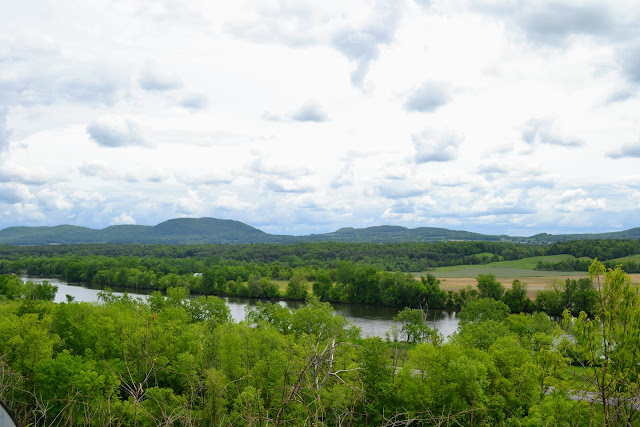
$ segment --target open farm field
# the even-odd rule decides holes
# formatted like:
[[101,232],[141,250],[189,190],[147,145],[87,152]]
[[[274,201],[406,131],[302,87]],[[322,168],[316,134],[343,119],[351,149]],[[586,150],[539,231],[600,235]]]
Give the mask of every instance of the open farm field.
[[636,262],[636,263],[640,262],[640,254],[634,254],[636,255],[631,255],[619,258],[613,259],[612,261],[622,264],[629,262]]
[[577,258],[575,256],[568,254],[561,254],[557,255],[553,255],[532,257],[509,261],[505,261],[493,262],[486,265],[486,266],[491,267],[501,267],[514,268],[529,269],[533,270],[537,266],[538,262],[549,263],[555,263],[570,259],[572,260]]
[[[289,280],[272,280],[278,287],[279,290],[282,296],[283,295],[285,294],[287,290],[287,286],[289,282]],[[313,292],[312,291],[312,282],[307,282],[306,284],[306,288],[309,293]]]
[[[527,284],[528,288],[527,294],[530,298],[534,298],[538,290],[543,290],[549,284],[557,280],[564,282],[567,279],[578,279],[588,277],[588,273],[568,272],[564,274],[557,272],[552,272],[556,275],[540,276],[519,276],[496,274],[496,279],[503,284],[506,288],[510,288],[513,280],[517,279]],[[441,281],[440,285],[443,290],[459,290],[469,285],[476,286],[476,276],[468,277],[442,277],[435,274]]]
[[[469,285],[476,286],[476,276],[483,274],[494,274],[497,280],[503,284],[506,288],[510,288],[513,280],[517,279],[528,285],[528,297],[533,298],[538,290],[542,290],[548,285],[556,280],[563,281],[567,279],[578,279],[588,277],[588,272],[570,271],[565,272],[553,271],[539,271],[533,269],[538,261],[549,262],[555,262],[574,257],[570,255],[554,255],[528,258],[514,261],[495,262],[480,266],[474,265],[466,265],[437,268],[429,272],[441,280],[441,288],[447,290],[459,290]],[[640,284],[640,274],[630,274],[632,281]],[[625,258],[626,262],[640,258],[640,254]],[[415,273],[416,277],[427,273]]]

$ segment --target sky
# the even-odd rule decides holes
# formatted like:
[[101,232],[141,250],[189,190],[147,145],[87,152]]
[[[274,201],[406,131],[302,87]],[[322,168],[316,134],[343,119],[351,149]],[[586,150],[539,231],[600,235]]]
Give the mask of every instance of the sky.
[[640,4],[635,0],[594,1],[448,0],[359,0],[341,1],[266,0],[202,1],[152,0],[32,1],[4,0],[0,23],[0,227],[70,224],[98,228],[119,224],[153,225],[177,217],[210,217],[236,219],[270,233],[299,235],[387,224],[409,227],[440,227],[491,234],[524,235],[616,231],[640,226]]

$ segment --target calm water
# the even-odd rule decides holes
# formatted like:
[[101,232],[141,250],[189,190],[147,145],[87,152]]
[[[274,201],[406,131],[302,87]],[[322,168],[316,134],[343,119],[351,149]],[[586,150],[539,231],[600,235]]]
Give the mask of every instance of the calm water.
[[[386,333],[394,324],[393,319],[400,309],[390,307],[352,304],[334,304],[333,306],[337,314],[344,316],[357,326],[361,328],[363,336],[376,336],[384,338]],[[73,285],[56,278],[39,278],[22,276],[21,280],[41,283],[44,279],[59,288],[54,301],[58,303],[67,301],[66,295],[72,295],[75,301],[82,302],[97,302],[100,290],[86,285]],[[447,337],[456,331],[458,324],[457,313],[443,310],[430,310],[429,315],[429,327],[438,329],[441,334]],[[245,316],[245,306],[255,306],[258,300],[247,298],[225,297],[226,302],[235,321],[242,321]],[[300,308],[304,304],[299,301],[277,301],[280,305],[293,309]],[[144,298],[152,292],[143,291],[131,292],[127,291],[129,296]],[[125,289],[114,289],[114,294],[120,296],[124,294]]]

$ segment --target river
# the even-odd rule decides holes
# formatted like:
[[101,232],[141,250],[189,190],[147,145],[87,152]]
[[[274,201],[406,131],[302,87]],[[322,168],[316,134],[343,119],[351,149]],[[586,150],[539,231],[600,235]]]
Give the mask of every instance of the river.
[[[394,324],[393,319],[400,309],[391,307],[355,304],[332,304],[336,313],[345,317],[357,326],[361,328],[363,336],[372,336],[384,338],[386,333]],[[58,303],[67,301],[66,295],[71,295],[77,302],[97,302],[100,289],[83,284],[70,284],[57,278],[30,277],[22,276],[22,281],[31,281],[35,283],[40,283],[45,280],[54,285],[59,287],[54,301]],[[432,328],[437,328],[446,339],[457,330],[458,322],[455,312],[443,310],[430,310],[428,314],[428,325]],[[259,300],[250,298],[223,297],[231,312],[233,319],[237,322],[243,320],[245,316],[245,306],[255,306]],[[300,301],[293,301],[283,300],[277,302],[282,306],[294,309],[301,307],[304,303]],[[143,291],[129,292],[127,289],[128,296],[144,298],[152,292]],[[114,294],[120,296],[124,294],[125,289],[114,289]]]

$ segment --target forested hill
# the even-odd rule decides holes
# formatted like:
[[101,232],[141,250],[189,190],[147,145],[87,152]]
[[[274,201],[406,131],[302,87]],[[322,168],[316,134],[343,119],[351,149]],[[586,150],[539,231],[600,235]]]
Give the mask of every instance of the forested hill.
[[293,242],[291,236],[279,236],[271,235],[238,221],[209,218],[182,218],[169,220],[154,226],[132,225],[114,225],[101,230],[69,225],[65,225],[50,227],[12,227],[0,230],[0,243],[23,245],[54,244],[100,243],[179,244],[220,243],[231,244]]
[[64,225],[49,227],[11,227],[0,230],[0,244],[29,245],[52,244],[101,243],[179,244],[206,244],[225,243],[229,244],[327,242],[379,243],[406,242],[431,242],[456,240],[473,241],[497,241],[539,243],[543,244],[573,240],[598,239],[640,239],[640,228],[617,232],[594,234],[572,234],[562,235],[540,234],[529,237],[498,235],[487,235],[464,231],[425,227],[411,229],[399,226],[379,226],[364,228],[343,228],[331,233],[297,236],[269,234],[241,222],[227,219],[205,218],[181,218],[166,221],[154,226],[132,225],[117,225],[98,230],[80,226]]

